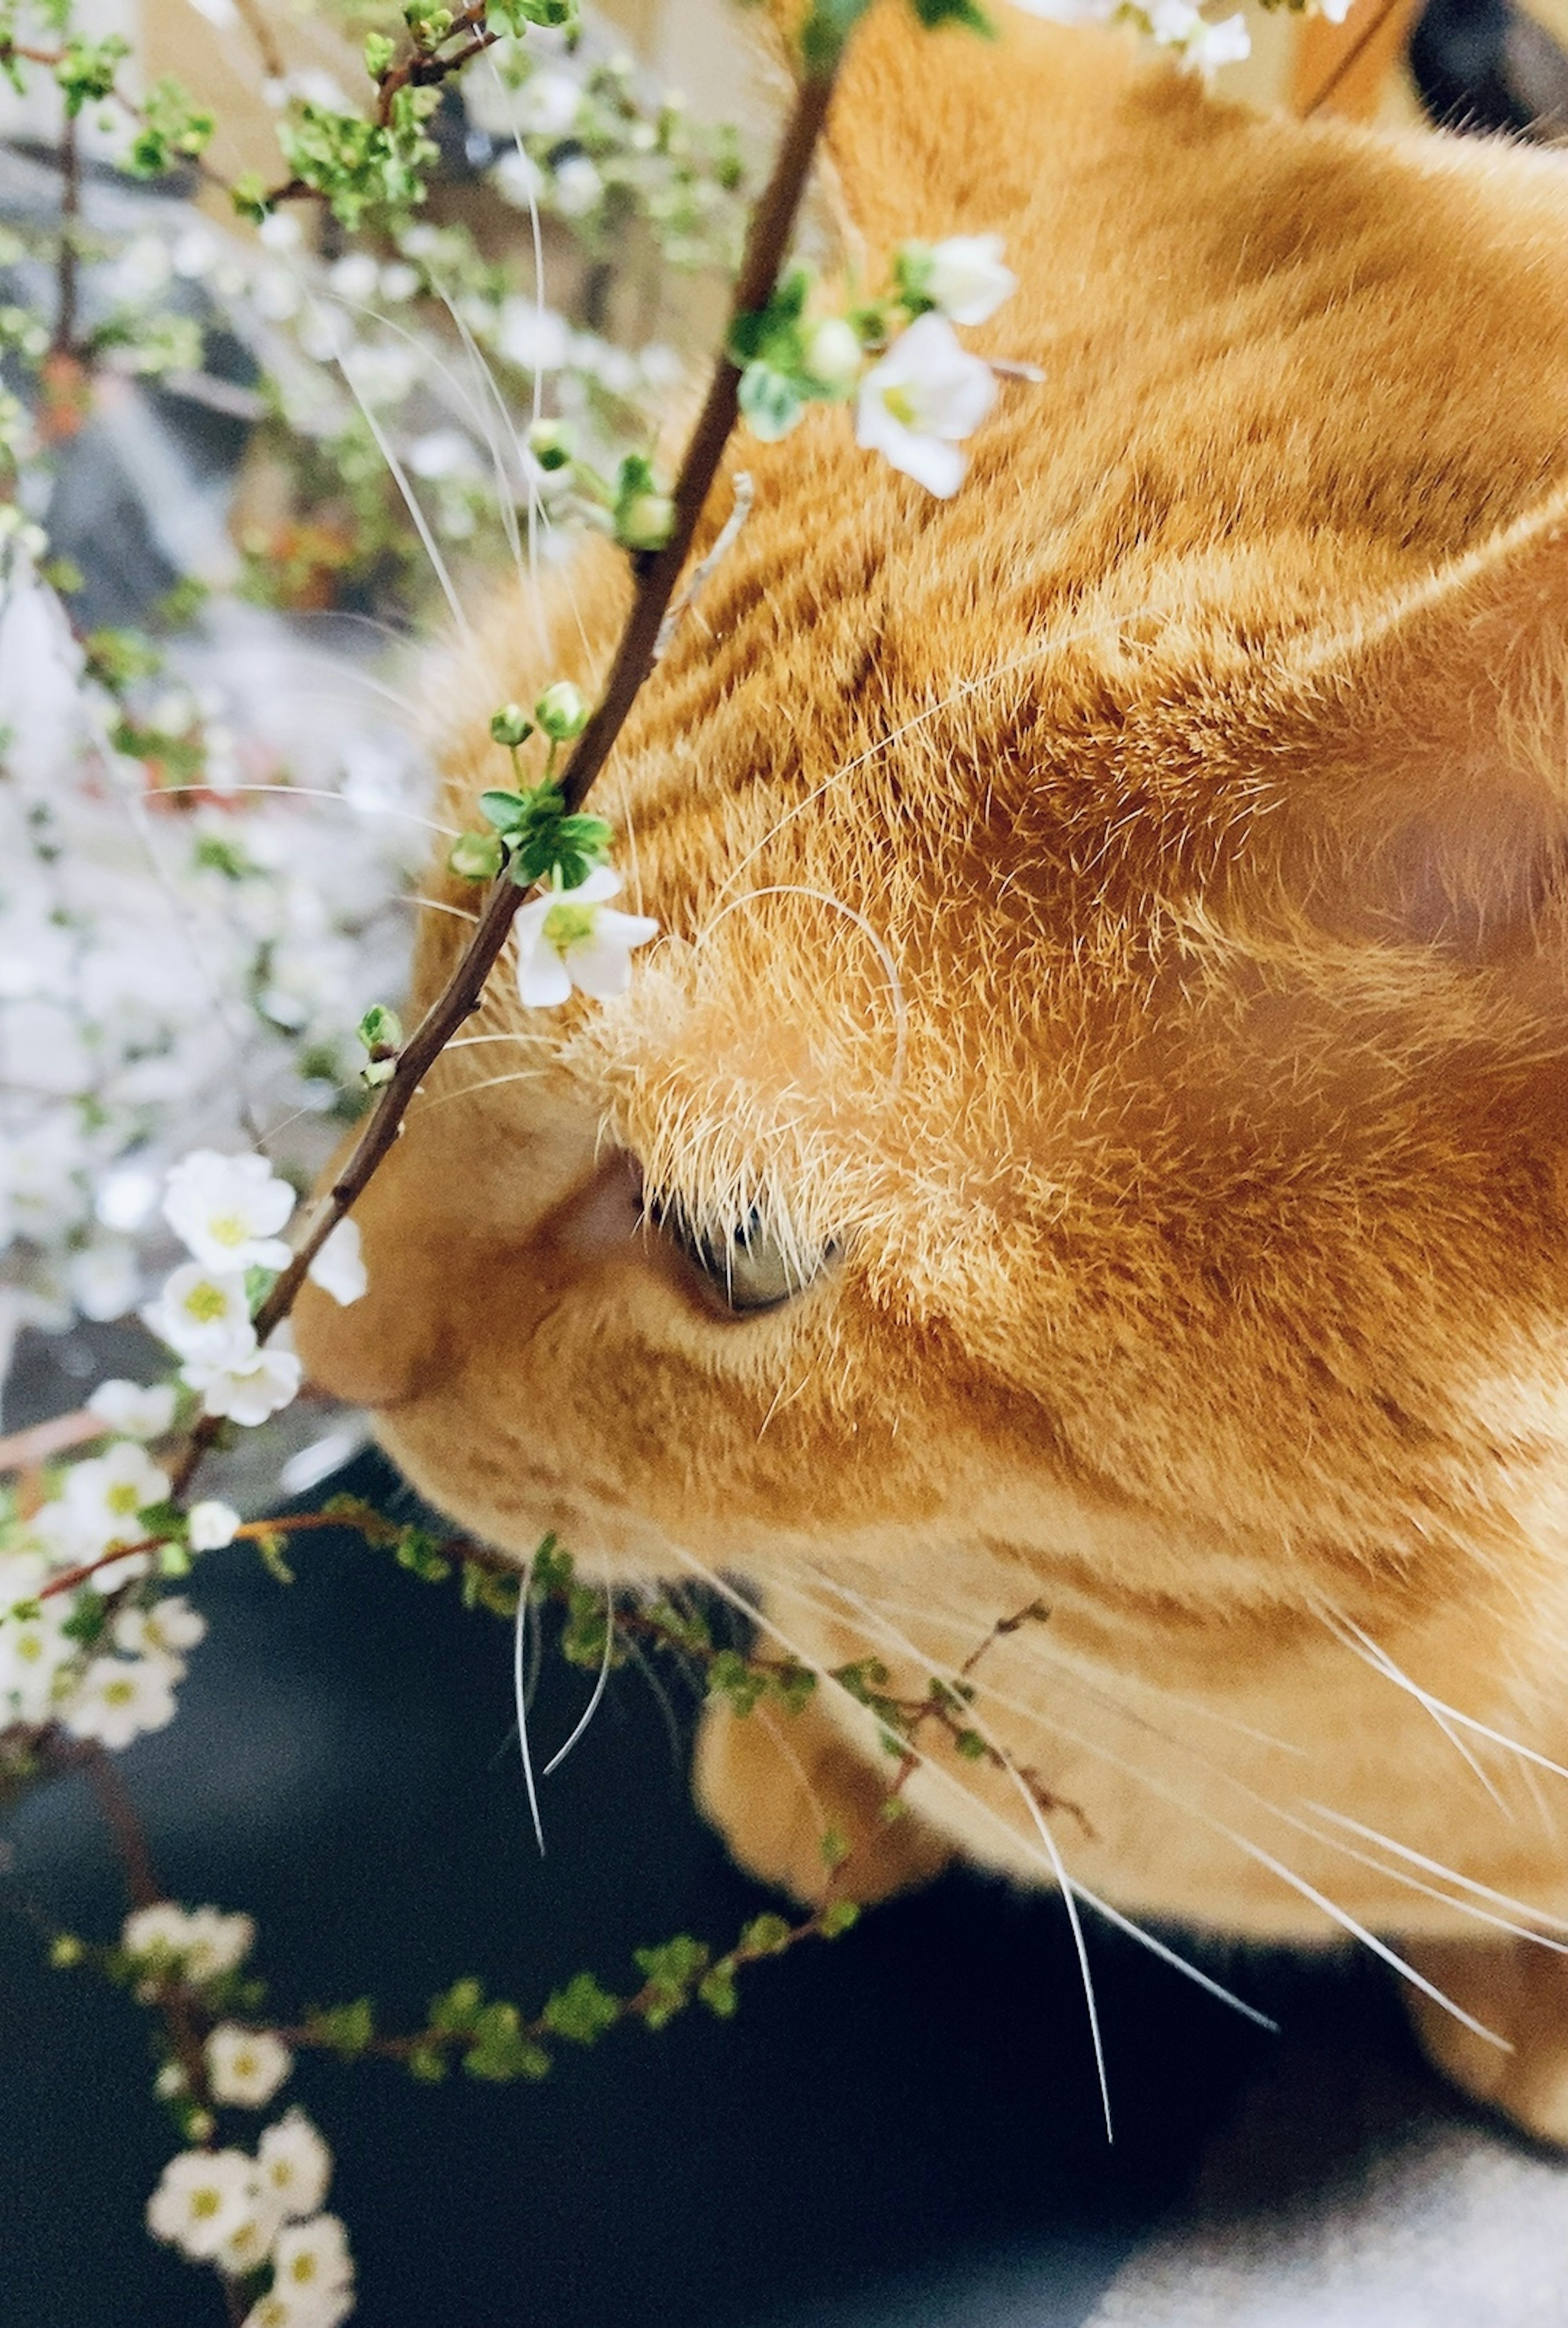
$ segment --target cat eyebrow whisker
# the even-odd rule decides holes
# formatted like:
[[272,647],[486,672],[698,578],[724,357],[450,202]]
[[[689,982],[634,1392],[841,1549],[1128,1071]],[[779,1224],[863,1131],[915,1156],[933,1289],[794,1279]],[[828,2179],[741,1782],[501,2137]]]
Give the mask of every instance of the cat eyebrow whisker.
[[340,372],[361,410],[361,414],[399,491],[433,568],[457,628],[465,643],[472,644],[473,633],[437,540],[406,474],[369,399],[363,395],[355,380],[349,355],[340,352],[335,359]]
[[1140,621],[1160,611],[1152,602],[1138,608],[1108,614],[1065,635],[1041,640],[980,676],[961,683],[947,695],[906,720],[878,741],[837,767],[783,814],[740,860],[716,893],[716,902],[723,897],[746,869],[793,820],[801,814],[841,778],[855,772],[906,737],[972,695],[1050,653],[1075,645],[1124,623]]
[[823,904],[852,921],[874,949],[887,977],[895,1023],[895,1055],[888,1087],[895,1092],[902,1084],[907,1051],[908,1015],[903,983],[896,961],[886,941],[862,913],[831,893],[799,884],[775,884],[747,891],[724,906],[697,933],[693,945],[702,945],[728,915],[754,901],[774,896],[798,896]]
[[459,1090],[444,1093],[427,1098],[422,1085],[417,1093],[408,1111],[408,1117],[412,1117],[417,1106],[424,1116],[444,1105],[506,1084],[543,1078],[549,1071],[543,1068],[520,1071],[464,1085]]

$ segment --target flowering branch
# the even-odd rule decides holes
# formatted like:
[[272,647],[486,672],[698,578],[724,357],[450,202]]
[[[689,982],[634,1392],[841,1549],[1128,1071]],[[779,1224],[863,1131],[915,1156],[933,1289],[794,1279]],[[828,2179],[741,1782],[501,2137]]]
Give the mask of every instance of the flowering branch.
[[[636,554],[637,589],[604,690],[562,774],[559,788],[568,813],[577,811],[606,761],[656,658],[661,625],[678,586],[725,448],[737,418],[741,370],[725,351],[719,355],[672,494],[671,531],[662,549]],[[352,1207],[390,1149],[420,1084],[449,1041],[480,1007],[486,981],[504,946],[525,893],[504,873],[493,882],[473,935],[445,987],[410,1034],[345,1164],[254,1319],[257,1339],[262,1344],[288,1314],[316,1254]],[[756,206],[732,301],[732,321],[766,307],[783,268],[835,85],[839,57],[806,70],[767,185]],[[175,1498],[186,1492],[220,1426],[210,1415],[198,1424],[171,1480]]]

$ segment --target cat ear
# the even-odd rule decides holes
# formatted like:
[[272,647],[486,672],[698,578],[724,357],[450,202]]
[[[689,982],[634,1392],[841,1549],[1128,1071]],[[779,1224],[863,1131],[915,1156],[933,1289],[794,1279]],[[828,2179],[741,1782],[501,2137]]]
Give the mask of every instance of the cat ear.
[[1263,714],[1275,763],[1258,834],[1294,907],[1345,935],[1427,944],[1480,959],[1533,942],[1540,910],[1568,874],[1568,487],[1349,629],[1310,647],[1287,671]]

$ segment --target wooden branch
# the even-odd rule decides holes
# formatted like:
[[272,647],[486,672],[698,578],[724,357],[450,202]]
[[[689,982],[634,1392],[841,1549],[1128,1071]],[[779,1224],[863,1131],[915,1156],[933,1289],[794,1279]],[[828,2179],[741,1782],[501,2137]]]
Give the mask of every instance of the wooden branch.
[[[662,549],[636,558],[636,593],[599,700],[574,749],[559,784],[568,810],[577,810],[606,763],[643,684],[653,667],[661,625],[684,568],[713,482],[738,415],[739,370],[721,351],[671,496],[674,514],[671,538]],[[416,1092],[446,1045],[480,1007],[487,978],[501,954],[525,893],[503,870],[488,894],[477,927],[445,987],[414,1029],[338,1178],[315,1211],[305,1235],[256,1316],[256,1332],[262,1344],[289,1313],[316,1253],[361,1194],[393,1145]],[[765,307],[784,266],[835,85],[837,67],[807,74],[802,83],[767,185],[754,213],[731,307],[731,319]],[[220,1426],[211,1417],[200,1423],[173,1476],[172,1493],[183,1495]]]

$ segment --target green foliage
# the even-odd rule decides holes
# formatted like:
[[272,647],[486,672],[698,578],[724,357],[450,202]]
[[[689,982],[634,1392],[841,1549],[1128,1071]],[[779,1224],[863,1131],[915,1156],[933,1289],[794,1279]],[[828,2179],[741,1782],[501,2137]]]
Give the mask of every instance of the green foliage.
[[473,882],[488,884],[497,877],[504,860],[504,850],[499,838],[493,834],[465,832],[459,835],[448,852],[447,868],[459,878]]
[[582,1972],[548,1999],[541,2014],[542,2024],[556,2036],[581,2045],[590,2045],[622,2017],[622,2002],[604,1989],[591,1973]]
[[688,1935],[679,1935],[665,1943],[634,1951],[634,1961],[643,1976],[643,1988],[634,2004],[639,2015],[652,2031],[661,2030],[698,1995],[710,1962],[710,1950]]
[[65,1636],[87,1648],[92,1647],[103,1637],[108,1619],[108,1602],[91,1585],[83,1585],[75,1595],[71,1613],[61,1628]]
[[549,2073],[549,2057],[523,2029],[518,2009],[511,2004],[496,2003],[483,2007],[474,2019],[473,2041],[465,2053],[463,2066],[467,2075],[486,2082],[508,2082],[520,2078],[537,2079]]
[[127,155],[127,164],[133,174],[150,178],[203,154],[216,128],[215,117],[204,108],[199,107],[178,81],[167,76],[157,82],[143,100],[141,126]]
[[118,34],[109,34],[98,41],[77,35],[68,40],[53,71],[61,93],[67,115],[74,120],[87,103],[109,97],[114,90],[118,67],[131,52],[129,43]]
[[438,1550],[436,1539],[427,1530],[411,1524],[400,1531],[394,1547],[394,1556],[399,1565],[428,1582],[442,1582],[451,1572],[451,1563]]
[[366,2053],[375,2036],[373,2000],[362,1996],[352,2003],[307,2014],[305,2026],[312,2040],[346,2060],[353,2060]]
[[342,224],[352,231],[371,220],[393,225],[427,199],[426,174],[439,152],[422,127],[440,104],[439,89],[405,86],[396,91],[385,126],[307,99],[301,101],[293,118],[279,125],[278,139],[286,164],[302,184],[323,195]]
[[790,1926],[781,1915],[769,1912],[755,1918],[744,1927],[740,1938],[739,1951],[751,1957],[760,1957],[781,1953],[790,1946],[793,1936]]
[[494,789],[481,794],[480,810],[497,832],[507,852],[512,878],[526,888],[549,878],[563,888],[577,888],[594,867],[607,860],[613,830],[601,817],[567,812],[563,796],[554,785],[546,783],[526,792]]
[[840,1936],[857,1925],[862,1912],[859,1905],[850,1899],[831,1901],[822,1910],[819,1921],[819,1928],[823,1938],[831,1939]]

